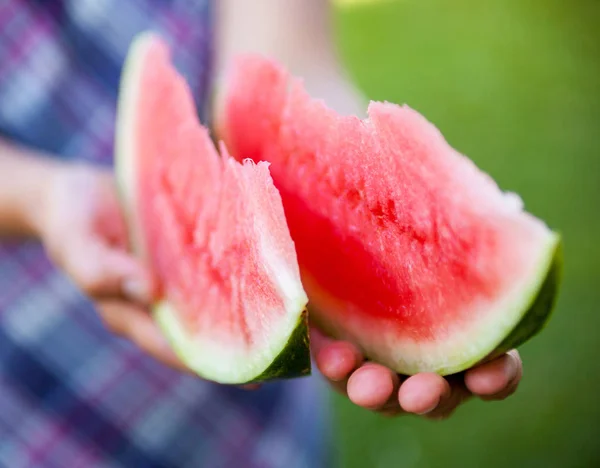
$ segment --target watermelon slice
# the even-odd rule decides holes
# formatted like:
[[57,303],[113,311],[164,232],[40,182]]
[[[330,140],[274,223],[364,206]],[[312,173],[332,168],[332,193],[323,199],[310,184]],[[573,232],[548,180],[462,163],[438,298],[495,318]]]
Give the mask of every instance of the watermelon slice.
[[444,375],[455,373],[515,348],[536,334],[546,322],[555,302],[561,268],[561,237],[525,210],[517,195],[502,192],[492,179],[451,146],[433,125],[412,108],[384,102],[370,102],[367,119],[341,115],[307,94],[300,79],[292,76],[278,63],[257,55],[242,55],[237,59],[218,94],[215,127],[235,157],[269,161],[272,176],[281,194],[288,223],[298,254],[302,280],[310,298],[312,318],[330,335],[357,343],[366,356],[403,374],[434,372]]
[[217,152],[206,129],[199,123],[190,90],[172,64],[167,44],[154,33],[144,33],[134,40],[124,67],[119,99],[116,138],[116,174],[129,227],[132,250],[150,267],[161,298],[152,309],[154,316],[180,358],[192,370],[204,378],[221,383],[237,384],[306,375],[311,372],[306,307],[307,297],[301,283],[295,249],[286,222],[280,196],[273,184],[267,163],[238,162],[229,156],[224,146]]

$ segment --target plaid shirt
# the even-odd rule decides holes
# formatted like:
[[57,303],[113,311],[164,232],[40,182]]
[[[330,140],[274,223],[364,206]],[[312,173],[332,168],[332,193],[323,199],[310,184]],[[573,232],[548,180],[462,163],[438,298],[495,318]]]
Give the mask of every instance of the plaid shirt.
[[[326,467],[328,406],[316,378],[270,384],[255,393],[209,383],[193,377],[181,375],[153,361],[128,342],[105,331],[91,304],[48,260],[37,242],[8,244],[0,243],[0,466],[45,468],[108,467]],[[0,134],[65,159],[77,159],[99,164],[111,164],[116,102],[120,69],[133,34],[148,28],[156,29],[177,45],[173,58],[190,83],[200,106],[205,101],[211,41],[209,1],[195,0],[0,0]]]

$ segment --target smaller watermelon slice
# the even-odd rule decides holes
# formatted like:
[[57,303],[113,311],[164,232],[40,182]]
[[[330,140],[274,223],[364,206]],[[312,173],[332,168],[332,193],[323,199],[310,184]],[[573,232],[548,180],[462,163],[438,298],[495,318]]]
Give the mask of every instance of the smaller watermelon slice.
[[366,119],[341,115],[306,93],[301,80],[290,75],[279,63],[259,55],[240,55],[217,95],[215,126],[235,157],[269,161],[271,173],[282,198],[290,230],[296,245],[303,282],[311,301],[311,317],[333,336],[357,343],[367,357],[404,374],[434,372],[445,375],[459,372],[523,344],[543,328],[555,304],[561,273],[561,237],[524,209],[520,197],[501,191],[493,179],[447,143],[440,131],[414,109],[390,103],[371,102]]
[[236,384],[302,376],[311,373],[306,305],[307,299],[300,278],[295,249],[286,222],[280,196],[273,184],[267,163],[238,162],[229,156],[223,144],[219,155],[205,127],[199,123],[190,88],[172,64],[168,45],[158,36],[147,31],[133,41],[123,72],[119,99],[116,137],[116,174],[129,227],[132,249],[149,267],[162,298],[152,308],[153,314],[177,354],[188,367],[204,378],[221,383]]

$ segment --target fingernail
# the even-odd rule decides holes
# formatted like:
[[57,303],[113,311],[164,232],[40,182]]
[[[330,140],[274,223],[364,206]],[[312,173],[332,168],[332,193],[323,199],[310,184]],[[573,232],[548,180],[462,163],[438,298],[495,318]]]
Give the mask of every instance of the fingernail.
[[513,356],[512,352],[507,354],[508,357],[506,365],[506,370],[508,377],[508,381],[510,382],[514,379],[516,378],[518,370],[518,364],[517,359]]
[[124,281],[123,286],[123,291],[126,296],[135,301],[139,302],[146,303],[150,301],[150,289],[144,282],[137,279],[129,279]]

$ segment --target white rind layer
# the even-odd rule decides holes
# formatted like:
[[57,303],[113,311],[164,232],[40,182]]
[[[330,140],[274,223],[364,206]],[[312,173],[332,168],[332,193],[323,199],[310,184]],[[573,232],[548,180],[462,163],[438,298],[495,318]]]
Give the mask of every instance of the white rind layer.
[[[179,319],[180,315],[166,299],[152,306],[152,313],[176,353],[185,365],[202,377],[216,382],[236,384],[250,381],[262,374],[284,350],[294,331],[299,325],[308,301],[298,273],[285,266],[270,249],[271,241],[266,234],[260,240],[261,257],[270,277],[274,279],[284,304],[284,311],[256,311],[268,317],[277,317],[273,328],[262,346],[257,346],[250,352],[242,346],[237,347],[211,338],[210,329],[203,335],[190,333]],[[141,230],[141,221],[136,208],[138,204],[137,195],[136,172],[138,151],[134,139],[129,137],[136,129],[139,78],[143,71],[145,57],[157,38],[154,33],[141,33],[133,42],[122,73],[115,146],[115,168],[117,181],[130,231],[131,248],[139,258],[147,258]]]
[[306,301],[301,296],[293,300],[286,301],[289,307],[283,317],[277,321],[277,327],[271,331],[269,340],[265,341],[265,346],[254,348],[252,352],[232,346],[225,346],[223,342],[211,340],[210,332],[205,336],[196,336],[187,332],[185,327],[178,319],[179,315],[168,302],[162,301],[154,307],[153,312],[155,319],[167,337],[175,352],[185,364],[189,368],[199,375],[209,380],[225,384],[237,384],[251,381],[263,374],[284,350],[291,335],[299,324],[300,316],[306,305]]
[[[115,143],[115,170],[117,182],[122,199],[129,230],[129,237],[132,244],[131,249],[141,258],[146,258],[146,252],[142,244],[133,240],[143,238],[140,231],[141,221],[135,206],[138,206],[137,199],[137,186],[135,174],[135,168],[137,164],[137,156],[136,139],[128,137],[136,127],[136,104],[139,98],[138,77],[142,74],[144,63],[144,58],[152,45],[155,37],[153,33],[143,33],[134,39],[122,72],[118,101]],[[135,61],[130,57],[141,58]]]

